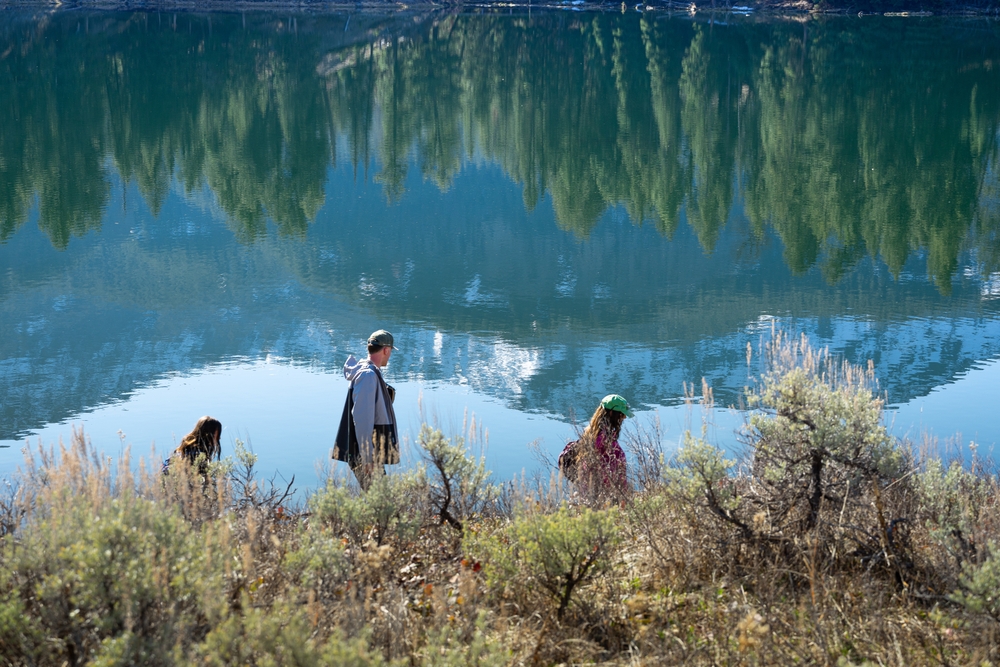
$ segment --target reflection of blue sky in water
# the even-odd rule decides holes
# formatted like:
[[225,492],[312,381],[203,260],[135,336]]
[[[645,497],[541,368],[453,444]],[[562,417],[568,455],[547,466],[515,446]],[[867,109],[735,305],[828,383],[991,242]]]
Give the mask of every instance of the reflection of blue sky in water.
[[[225,364],[208,368],[194,374],[159,380],[123,401],[75,416],[65,424],[49,425],[28,440],[33,444],[70,440],[71,426],[84,429],[89,438],[107,452],[117,451],[121,442],[130,446],[135,455],[149,457],[150,448],[155,447],[157,461],[173,448],[207,406],[224,425],[224,454],[231,454],[235,439],[249,441],[258,455],[260,471],[268,476],[277,470],[287,479],[294,475],[303,487],[316,484],[319,467],[326,462],[343,406],[347,384],[342,375],[319,368],[290,365],[285,361],[267,361]],[[465,433],[463,427],[473,416],[485,430],[490,468],[504,478],[538,467],[526,444],[535,440],[549,451],[573,435],[572,426],[546,415],[524,415],[495,399],[474,392],[462,385],[396,380],[391,364],[385,377],[397,390],[396,410],[404,440],[412,445],[424,417],[450,435]],[[0,473],[9,472],[21,457],[13,455],[20,443],[6,441],[1,444],[12,445],[11,456],[0,458]],[[412,462],[417,454],[409,447],[403,460]],[[181,416],[194,415],[189,426],[179,420]]]
[[886,415],[896,434],[919,443],[925,432],[936,438],[943,451],[947,451],[955,445],[965,447],[965,455],[969,456],[967,446],[971,442],[977,442],[979,455],[989,458],[1000,464],[1000,421],[997,417],[997,388],[1000,384],[1000,358],[978,364],[951,383],[934,388],[929,394],[913,399]]
[[[259,457],[259,471],[268,477],[276,473],[288,481],[294,474],[298,488],[308,488],[318,483],[341,411],[346,384],[341,375],[318,368],[290,365],[284,359],[216,365],[194,374],[159,380],[123,401],[80,414],[65,423],[49,425],[28,440],[31,445],[69,440],[72,428],[81,428],[98,447],[113,455],[127,444],[135,456],[162,460],[191,426],[180,422],[179,416],[200,415],[206,406],[224,423],[224,454],[230,455],[236,438],[250,443]],[[573,425],[547,414],[526,414],[465,386],[447,383],[396,380],[391,364],[386,377],[398,390],[397,409],[403,440],[412,445],[424,419],[451,435],[467,433],[472,418],[485,434],[487,464],[499,479],[509,479],[540,467],[529,443],[534,442],[552,458],[575,433]],[[960,431],[959,446],[975,439],[981,455],[995,457],[1000,445],[1000,423],[993,416],[994,389],[1000,381],[1000,359],[972,370],[953,383],[889,410],[886,417],[894,434],[918,442],[926,432],[944,445]],[[673,405],[647,408],[626,424],[626,430],[643,429],[651,433],[657,422],[667,455],[676,450],[686,428],[700,434],[704,415],[698,406]],[[707,439],[737,455],[742,450],[736,433],[744,420],[739,411],[717,408],[709,418]],[[11,448],[0,459],[0,475],[10,473],[21,460],[18,450],[24,442],[5,441]],[[418,455],[408,446],[403,463],[412,463]],[[340,463],[336,473],[347,473]]]
[[[505,476],[535,464],[523,447],[537,437],[553,452],[572,434],[569,420],[584,421],[600,396],[616,390],[647,413],[658,407],[669,441],[676,442],[687,420],[682,385],[708,378],[721,405],[733,404],[747,381],[746,350],[777,323],[859,363],[871,358],[893,404],[927,396],[919,423],[946,437],[958,429],[987,443],[998,436],[948,398],[978,377],[994,388],[999,384],[984,362],[1000,354],[995,280],[968,270],[957,278],[951,296],[943,296],[915,269],[893,280],[875,262],[864,262],[839,284],[830,287],[815,272],[793,278],[780,260],[780,243],[764,244],[750,262],[739,258],[745,235],[738,214],[722,234],[715,253],[706,257],[686,227],[669,240],[648,226],[636,227],[611,208],[586,242],[556,227],[547,201],[525,214],[518,188],[493,168],[464,171],[446,193],[413,177],[399,206],[387,208],[378,189],[345,169],[330,171],[329,198],[304,240],[268,238],[252,245],[235,245],[208,193],[200,191],[192,200],[174,190],[154,218],[134,191],[124,198],[118,183],[100,232],[73,241],[65,252],[53,252],[43,234],[27,226],[0,249],[8,273],[0,286],[0,397],[5,445],[31,432],[50,442],[70,437],[68,425],[82,420],[100,448],[116,448],[119,428],[140,452],[154,442],[162,453],[206,411],[220,418],[231,435],[249,434],[264,465],[308,478],[335,430],[344,390],[339,368],[348,352],[360,353],[365,335],[380,326],[394,331],[402,349],[393,357],[393,382],[439,407],[446,430],[468,407],[490,430],[490,466]],[[375,252],[362,243],[373,229],[386,231],[386,243]],[[610,243],[621,260],[606,266],[594,249]],[[733,447],[732,428],[718,418],[718,442]],[[0,451],[0,468],[17,461],[16,447]],[[416,398],[405,408],[416,423]],[[261,365],[268,356],[286,361]]]

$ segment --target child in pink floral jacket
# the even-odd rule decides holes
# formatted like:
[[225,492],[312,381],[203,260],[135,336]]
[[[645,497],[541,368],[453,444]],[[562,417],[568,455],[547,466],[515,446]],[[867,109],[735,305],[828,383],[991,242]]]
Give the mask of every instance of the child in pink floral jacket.
[[578,466],[576,481],[579,491],[586,497],[597,500],[622,498],[627,494],[628,486],[626,471],[626,457],[618,441],[624,418],[634,416],[627,402],[621,395],[612,394],[605,397],[597,408],[579,441]]

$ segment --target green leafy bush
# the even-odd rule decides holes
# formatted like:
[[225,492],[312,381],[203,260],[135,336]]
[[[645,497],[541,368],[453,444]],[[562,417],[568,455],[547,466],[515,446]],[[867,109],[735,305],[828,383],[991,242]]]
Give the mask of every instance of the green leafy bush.
[[769,367],[756,386],[747,391],[747,405],[753,410],[746,433],[752,456],[752,474],[760,500],[758,509],[766,509],[772,530],[787,535],[816,528],[825,509],[836,513],[863,484],[880,483],[903,476],[907,472],[909,462],[906,453],[887,432],[882,419],[883,399],[879,396],[872,368],[864,369],[832,359],[827,350],[813,351],[805,337],[794,342],[777,331],[765,351]]
[[296,537],[296,547],[285,556],[284,566],[292,582],[305,590],[320,590],[339,585],[349,573],[349,564],[345,555],[345,549],[341,538],[329,530],[321,526],[311,526],[300,531]]
[[452,625],[445,625],[441,629],[429,632],[426,644],[421,648],[419,664],[429,667],[504,667],[510,663],[510,653],[501,642],[491,641],[486,612],[479,612],[470,635],[466,637],[461,630]]
[[739,469],[716,447],[689,432],[665,471],[665,494],[689,509],[681,513],[688,535],[686,551],[670,543],[669,536],[651,528],[641,532],[664,565],[681,572],[680,557],[699,564],[714,558],[718,565],[711,567],[736,574],[784,562],[789,572],[776,578],[813,586],[821,569],[857,566],[876,567],[897,585],[907,587],[918,576],[909,532],[915,518],[911,452],[888,433],[883,422],[883,405],[870,364],[866,370],[832,358],[826,350],[814,351],[805,338],[791,340],[776,330],[764,350],[764,371],[745,395],[750,413],[742,434],[746,447],[746,461]]
[[433,429],[425,424],[421,429],[417,442],[422,448],[430,472],[429,487],[430,500],[433,513],[439,517],[441,524],[446,523],[461,531],[464,519],[474,515],[480,515],[499,497],[499,488],[489,482],[490,472],[486,469],[484,457],[476,458],[468,454],[464,439],[459,436],[449,440],[439,429]]
[[707,442],[704,438],[697,438],[686,430],[682,443],[670,465],[664,468],[664,478],[673,494],[692,504],[704,503],[710,510],[722,518],[731,522],[736,521],[734,512],[738,509],[739,503],[729,474],[736,461],[726,459],[723,451]]
[[987,614],[1000,624],[1000,546],[995,542],[991,542],[987,545],[985,557],[981,563],[964,563],[959,589],[952,594],[951,598],[973,611]]
[[916,475],[916,485],[920,498],[920,507],[931,537],[937,541],[948,545],[955,550],[958,560],[965,560],[972,556],[973,545],[981,539],[986,517],[993,508],[991,501],[995,491],[994,485],[983,476],[963,467],[960,462],[954,461],[946,467],[940,459],[930,459],[926,464],[923,471]]
[[226,599],[227,584],[223,562],[228,556],[222,543],[211,551],[205,548],[206,536],[190,528],[177,511],[131,495],[110,500],[102,509],[76,503],[71,496],[60,499],[46,518],[29,524],[17,544],[4,544],[4,566],[0,571],[0,590],[5,591],[0,606],[0,656],[14,664],[25,658],[41,664],[78,664],[91,656],[116,655],[121,664],[162,664],[179,637],[203,635],[211,618],[225,612],[218,602]]
[[334,532],[344,533],[355,544],[360,545],[372,538],[377,545],[382,545],[387,539],[407,540],[412,538],[424,520],[421,500],[425,492],[424,470],[419,469],[396,474],[376,477],[367,491],[360,493],[346,486],[332,482],[312,497],[310,501],[314,517],[332,528]]
[[232,665],[247,665],[261,667],[277,667],[285,665],[300,667],[322,667],[328,665],[348,667],[377,667],[393,665],[380,655],[371,651],[364,635],[347,641],[337,633],[324,640],[316,638],[303,610],[286,607],[258,609],[248,605],[244,614],[230,616],[214,627],[207,637],[192,650],[189,659],[196,664],[220,667]]
[[557,616],[562,617],[577,589],[609,569],[613,563],[611,557],[620,539],[617,526],[621,514],[615,509],[597,510],[581,508],[573,513],[565,505],[553,513],[529,513],[519,517],[495,534],[475,535],[467,539],[466,548],[474,557],[483,562],[488,584],[494,590],[508,586],[538,587],[557,603]]

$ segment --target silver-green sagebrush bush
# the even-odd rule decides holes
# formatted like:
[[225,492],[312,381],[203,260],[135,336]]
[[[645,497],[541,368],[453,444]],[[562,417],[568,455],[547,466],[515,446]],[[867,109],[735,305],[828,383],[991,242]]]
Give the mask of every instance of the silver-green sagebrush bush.
[[752,456],[752,473],[764,501],[760,509],[768,512],[767,521],[774,531],[812,530],[818,524],[824,511],[835,513],[866,485],[883,484],[903,476],[909,469],[909,458],[897,441],[889,435],[883,422],[883,405],[871,367],[864,369],[833,359],[826,350],[814,351],[805,338],[795,341],[787,339],[779,332],[766,349],[768,368],[756,386],[747,390],[747,402],[752,412],[746,433]]
[[813,350],[805,339],[788,339],[778,330],[764,349],[764,370],[745,395],[751,413],[742,433],[746,447],[746,464],[740,467],[703,438],[687,433],[677,454],[665,471],[666,493],[692,507],[691,520],[721,524],[719,543],[731,547],[730,533],[754,547],[739,554],[780,553],[793,560],[798,559],[798,540],[808,537],[813,563],[818,556],[840,558],[853,554],[868,560],[879,552],[888,565],[899,561],[902,544],[893,540],[892,528],[909,519],[899,515],[901,504],[912,486],[909,477],[912,467],[910,451],[888,433],[883,422],[883,405],[871,368],[863,369],[832,358],[826,350]]
[[419,469],[396,474],[376,477],[367,492],[361,493],[343,484],[332,481],[310,499],[314,519],[327,525],[336,533],[348,535],[353,544],[360,545],[373,540],[378,547],[390,539],[406,541],[414,536],[424,520],[421,501],[425,484],[423,469]]
[[191,651],[188,660],[193,664],[223,667],[230,665],[255,665],[261,667],[292,665],[296,667],[323,667],[329,665],[352,667],[379,667],[393,664],[371,650],[364,636],[348,640],[335,633],[324,640],[316,637],[305,610],[298,606],[281,605],[267,609],[258,609],[247,603],[246,612],[229,616],[211,630],[204,640]]
[[[120,657],[119,664],[163,664],[178,639],[197,639],[208,627],[225,614],[227,560],[233,556],[224,535],[209,536],[190,527],[175,510],[136,496],[122,495],[97,508],[74,497],[56,493],[49,498],[51,513],[43,519],[28,525],[16,544],[5,544],[4,567],[0,572],[0,589],[4,590],[0,616],[8,620],[0,625],[0,655],[10,663],[77,664],[109,653]],[[206,542],[214,543],[215,549],[206,549]]]
[[510,592],[510,588],[538,589],[557,604],[557,617],[562,617],[569,605],[575,592],[612,567],[614,551],[620,540],[617,524],[621,517],[618,509],[596,510],[584,507],[572,510],[564,506],[554,513],[524,513],[495,533],[475,534],[466,538],[465,547],[467,552],[482,563],[489,588],[498,593]]
[[499,486],[490,483],[490,473],[486,468],[484,457],[472,457],[468,452],[464,438],[459,436],[449,440],[440,429],[434,429],[425,424],[421,429],[418,439],[428,470],[428,488],[433,512],[441,524],[448,524],[461,532],[465,519],[482,514],[493,506],[499,495]]
[[428,633],[427,641],[420,651],[420,664],[435,667],[502,667],[510,664],[511,655],[502,642],[491,641],[489,634],[488,614],[482,610],[477,616],[473,629],[468,635],[453,625],[449,624]]
[[990,542],[985,549],[985,556],[979,563],[967,562],[963,564],[963,572],[960,578],[958,590],[954,592],[951,598],[973,611],[987,614],[1000,624],[1000,545],[996,542]]
[[702,438],[695,437],[688,430],[684,435],[682,444],[673,460],[672,465],[664,469],[664,479],[674,493],[692,503],[696,503],[704,499],[712,510],[726,515],[738,508],[738,499],[731,483],[730,473],[736,461],[725,458],[725,453]]
[[1000,544],[996,541],[1000,531],[1000,517],[996,512],[997,486],[996,476],[984,474],[982,461],[977,459],[974,448],[973,461],[968,468],[958,460],[947,465],[939,459],[930,459],[916,478],[920,511],[929,540],[937,549],[928,549],[927,558],[941,583],[953,591],[949,598],[976,613],[983,613],[1000,623]]
[[931,538],[947,547],[953,557],[960,562],[975,558],[975,544],[984,544],[990,528],[1000,519],[992,516],[990,499],[995,492],[995,487],[986,476],[972,468],[967,468],[958,461],[953,461],[947,465],[939,459],[932,459],[926,462],[924,470],[915,476],[921,511]]
[[321,591],[341,585],[347,578],[350,572],[350,567],[341,537],[322,525],[312,525],[297,531],[297,548],[287,554],[284,561],[284,566],[289,579],[304,590],[311,590]]

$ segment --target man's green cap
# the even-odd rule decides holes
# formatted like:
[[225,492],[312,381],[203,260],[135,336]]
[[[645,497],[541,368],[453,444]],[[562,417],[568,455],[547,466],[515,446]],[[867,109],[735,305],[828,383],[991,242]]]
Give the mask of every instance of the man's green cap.
[[394,342],[393,335],[389,332],[385,330],[378,330],[370,335],[367,342],[368,345],[378,345],[382,347],[390,347],[395,350]]
[[611,410],[622,413],[627,417],[635,417],[627,401],[621,396],[617,394],[610,394],[602,399],[601,406],[607,410]]

